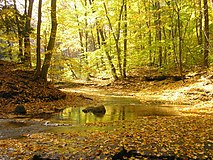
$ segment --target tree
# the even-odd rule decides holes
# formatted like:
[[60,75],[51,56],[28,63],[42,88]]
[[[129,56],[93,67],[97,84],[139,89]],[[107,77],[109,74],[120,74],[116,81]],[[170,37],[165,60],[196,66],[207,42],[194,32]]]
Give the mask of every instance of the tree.
[[55,43],[57,30],[57,24],[56,7],[56,0],[51,0],[51,20],[52,26],[51,30],[50,37],[48,44],[46,54],[45,52],[45,57],[41,72],[41,77],[40,75],[41,79],[42,79],[46,81],[47,79],[48,70],[50,66],[51,58],[52,56]]
[[127,0],[123,0],[124,8],[124,18],[123,16],[124,24],[124,50],[123,48],[124,52],[123,65],[123,75],[122,73],[124,79],[125,77],[126,79],[127,74],[126,76],[126,69],[127,65],[126,67],[127,63],[127,36],[128,32],[127,25]]
[[203,64],[204,62],[203,66],[206,68],[210,67],[209,66],[208,58],[209,50],[209,22],[208,7],[208,1],[206,0],[203,1],[204,5],[204,60]]
[[109,24],[109,26],[113,35],[113,36],[115,43],[115,44],[117,55],[118,68],[121,78],[122,76],[122,71],[121,56],[121,51],[119,43],[120,42],[121,30],[121,21],[122,15],[124,4],[122,4],[119,12],[117,23],[118,23],[116,31],[113,30],[112,23],[110,19],[106,5],[105,1],[103,4],[104,5],[105,13],[106,16]]
[[1,42],[0,48],[2,57],[7,58],[8,58],[11,60],[15,59],[16,57],[16,56],[13,52],[16,50],[14,46],[12,45],[16,43],[16,38],[19,32],[19,31],[17,28],[17,24],[19,24],[21,28],[22,23],[21,16],[17,11],[12,3],[7,3],[7,1],[5,1],[4,5],[0,5],[0,33],[1,31],[0,40],[0,44]]
[[109,53],[109,52],[106,41],[104,34],[102,29],[99,29],[100,36],[102,41],[102,45],[104,48],[105,53],[107,57],[110,67],[112,76],[113,76],[114,80],[118,80],[118,75],[117,77],[116,69],[112,61],[112,59]]
[[14,6],[14,8],[16,12],[15,18],[16,16],[16,22],[18,33],[18,39],[19,47],[18,60],[22,63],[24,63],[23,54],[23,28],[22,19],[23,19],[18,10],[16,4],[16,0],[13,0]]
[[37,55],[36,53],[37,56],[36,63],[37,61],[36,66],[35,79],[38,79],[40,75],[41,69],[41,57],[40,53],[41,45],[41,39],[40,35],[41,37],[40,31],[41,33],[41,25],[42,9],[42,0],[39,0],[38,11],[38,16],[37,31],[37,44],[36,51]]
[[27,10],[27,0],[25,0],[25,12],[26,20],[25,24],[24,39],[24,64],[29,67],[31,67],[31,52],[30,39],[30,35],[32,29],[31,26],[30,22],[31,24],[32,13],[34,0],[29,0],[28,11]]
[[[5,54],[13,60],[18,57],[19,61],[21,61],[22,56],[27,64],[31,65],[30,42],[32,46],[37,40],[36,69],[35,75],[39,76],[44,75],[43,78],[46,79],[48,68],[55,68],[59,69],[63,72],[71,66],[71,69],[78,78],[82,73],[82,79],[89,76],[100,77],[111,77],[115,80],[125,78],[130,70],[145,65],[151,65],[156,67],[162,71],[168,71],[175,68],[175,74],[179,74],[183,76],[184,70],[200,64],[207,68],[211,61],[209,56],[212,34],[210,34],[212,17],[208,12],[208,0],[178,0],[162,0],[138,0],[130,1],[124,0],[104,1],[98,0],[66,1],[57,5],[57,19],[61,25],[58,26],[56,21],[57,35],[57,52],[54,52],[49,42],[54,41],[52,36],[48,42],[47,36],[55,34],[50,24],[50,20],[48,10],[43,9],[43,25],[39,28],[40,11],[38,11],[37,39],[32,36],[34,31],[32,27],[35,26],[34,21],[30,21],[31,11],[33,4],[33,0],[25,0],[21,7],[25,7],[25,15],[20,9],[17,0],[5,0],[0,5],[0,44],[1,55]],[[45,59],[42,67],[40,52],[40,42],[42,45],[42,40],[45,46]],[[63,60],[58,63],[58,56]],[[31,64],[35,64],[34,57]],[[67,72],[66,77],[72,73]],[[23,44],[23,37],[25,40]],[[50,65],[49,59],[52,65]]]
[[158,45],[159,43],[158,47],[158,51],[159,57],[158,56],[159,63],[159,67],[163,66],[162,65],[162,49],[161,42],[162,38],[161,23],[161,13],[160,8],[161,10],[160,3],[161,2],[157,1],[155,2],[156,12],[156,19],[155,24],[156,22],[155,26],[156,24],[156,38]]

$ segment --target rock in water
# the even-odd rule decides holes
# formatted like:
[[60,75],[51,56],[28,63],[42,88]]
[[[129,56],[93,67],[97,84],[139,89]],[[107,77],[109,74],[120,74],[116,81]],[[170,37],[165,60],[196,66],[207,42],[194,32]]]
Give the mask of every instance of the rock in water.
[[22,114],[23,115],[27,113],[25,107],[22,105],[17,105],[14,111],[16,115],[17,114]]
[[91,112],[95,114],[96,113],[101,113],[105,114],[106,110],[104,106],[105,105],[100,104],[102,105],[98,105],[94,107],[92,106],[86,108],[82,110],[85,114],[86,113]]
[[93,112],[94,108],[93,106],[89,107],[88,107],[82,110],[84,113]]
[[96,113],[101,113],[105,114],[106,110],[104,106],[105,105],[100,104],[102,105],[99,105],[95,107],[94,108],[92,112],[95,114]]

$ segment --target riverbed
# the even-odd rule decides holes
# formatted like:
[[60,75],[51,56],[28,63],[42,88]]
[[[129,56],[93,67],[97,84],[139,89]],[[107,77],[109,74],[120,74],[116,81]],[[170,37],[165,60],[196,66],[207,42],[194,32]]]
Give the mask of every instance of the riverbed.
[[58,113],[54,114],[48,118],[44,117],[39,119],[33,118],[28,118],[28,116],[22,116],[22,118],[0,119],[0,139],[11,138],[20,138],[28,134],[38,133],[43,132],[48,132],[51,127],[51,131],[56,131],[61,127],[83,126],[84,124],[91,123],[95,123],[110,122],[126,120],[132,120],[143,119],[143,117],[152,116],[179,116],[181,113],[178,111],[177,106],[167,104],[157,101],[150,101],[142,102],[138,99],[130,95],[124,95],[116,93],[112,93],[104,92],[101,90],[89,90],[82,89],[84,90],[70,90],[68,91],[76,92],[88,95],[89,94],[98,97],[99,103],[103,104],[106,110],[106,113],[97,115],[92,113],[85,113],[81,111],[87,106],[67,106],[67,108]]

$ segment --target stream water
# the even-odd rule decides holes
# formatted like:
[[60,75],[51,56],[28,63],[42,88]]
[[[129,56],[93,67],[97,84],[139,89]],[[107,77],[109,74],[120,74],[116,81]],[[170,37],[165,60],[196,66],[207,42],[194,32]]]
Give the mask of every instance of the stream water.
[[[100,97],[102,102],[106,109],[106,113],[101,115],[95,115],[92,113],[84,113],[82,110],[87,106],[81,107],[69,107],[65,109],[61,112],[48,119],[48,124],[44,122],[26,119],[0,119],[0,139],[11,138],[19,138],[23,136],[21,135],[42,132],[49,129],[54,126],[54,130],[58,130],[56,126],[61,126],[60,124],[67,125],[81,125],[86,123],[103,122],[107,122],[121,120],[132,120],[142,118],[145,116],[175,116],[179,114],[175,107],[155,102],[148,102],[142,103],[137,99],[130,96],[123,96],[111,94],[106,94]],[[60,125],[54,125],[55,124],[59,124]]]
[[57,115],[53,117],[53,120],[56,121],[60,122],[61,121],[66,122],[66,121],[70,122],[75,125],[80,124],[99,122],[105,122],[121,120],[132,120],[140,118],[142,118],[145,116],[175,116],[179,114],[175,107],[171,106],[167,106],[158,102],[150,102],[142,103],[137,99],[133,98],[129,96],[108,96],[106,95],[103,99],[103,103],[101,103],[105,106],[106,110],[106,114],[102,114],[96,115],[90,112],[85,114],[82,110],[86,107],[71,107],[67,108]]

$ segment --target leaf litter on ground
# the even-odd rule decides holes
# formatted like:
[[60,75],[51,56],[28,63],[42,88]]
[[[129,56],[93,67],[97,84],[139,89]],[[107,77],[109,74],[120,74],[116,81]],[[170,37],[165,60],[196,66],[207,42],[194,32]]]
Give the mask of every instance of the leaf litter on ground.
[[78,128],[72,127],[66,128],[64,131],[64,127],[59,127],[57,131],[53,131],[48,133],[39,133],[28,135],[20,139],[12,139],[0,140],[0,159],[19,157],[21,159],[26,159],[31,158],[36,154],[46,157],[51,158],[57,157],[59,159],[111,159],[113,155],[119,152],[122,147],[128,150],[137,150],[141,155],[154,156],[158,157],[167,155],[168,156],[174,155],[177,157],[181,158],[202,159],[213,158],[213,121],[212,116],[204,115],[206,116],[191,116],[157,117],[151,116],[132,121],[121,121],[101,123],[92,123],[83,125]]

